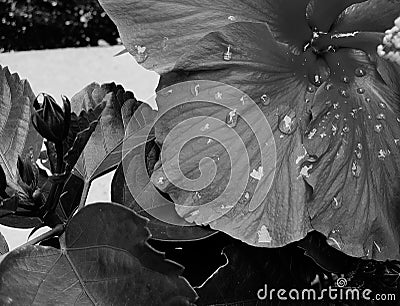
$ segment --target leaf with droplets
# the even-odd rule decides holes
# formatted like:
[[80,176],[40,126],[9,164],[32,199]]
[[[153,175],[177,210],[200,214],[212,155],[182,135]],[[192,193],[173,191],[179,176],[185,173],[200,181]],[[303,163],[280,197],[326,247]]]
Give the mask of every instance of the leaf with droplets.
[[65,230],[65,245],[61,245],[61,250],[55,248],[31,245],[16,249],[5,256],[0,263],[0,273],[2,280],[0,287],[0,298],[1,304],[13,303],[17,305],[133,305],[187,305],[195,302],[196,294],[185,279],[181,277],[182,267],[173,262],[165,260],[163,254],[153,249],[147,244],[150,234],[146,226],[146,220],[138,216],[132,210],[117,204],[97,203],[88,206],[79,211],[68,223]]
[[9,250],[9,248],[6,240],[2,234],[0,232],[0,255],[6,254]]
[[103,0],[99,2],[117,26],[122,40],[126,48],[145,68],[154,70],[160,73],[171,70],[178,58],[191,49],[200,38],[222,26],[238,21],[244,21],[265,22],[267,18],[267,13],[270,8],[267,1],[242,0],[204,1],[175,0],[171,1],[152,0],[145,3],[137,0]]
[[[154,239],[178,241],[179,240],[197,240],[212,235],[214,232],[208,229],[197,226],[192,226],[176,214],[174,205],[157,191],[151,182],[149,177],[159,156],[159,149],[153,140],[146,144],[146,153],[143,146],[138,147],[127,154],[122,162],[117,169],[112,180],[111,191],[111,198],[113,202],[119,203],[133,210],[139,214],[149,219],[148,226]],[[168,219],[170,223],[163,222]]]
[[[331,244],[345,253],[355,256],[365,256],[377,259],[399,259],[399,231],[397,225],[400,221],[396,196],[400,189],[398,178],[400,174],[399,153],[400,125],[397,119],[400,115],[398,105],[400,91],[394,91],[384,83],[372,65],[368,65],[365,56],[339,50],[331,61],[335,62],[339,59],[341,67],[346,67],[345,71],[328,80],[335,87],[328,90],[323,86],[317,91],[311,110],[313,114],[313,119],[308,130],[315,129],[314,137],[305,137],[305,146],[308,153],[317,156],[306,180],[313,189],[312,201],[308,205],[312,226],[326,235]],[[351,75],[359,67],[363,67],[365,74],[357,76]],[[351,78],[348,83],[343,82],[343,75],[347,75]],[[324,101],[336,101],[336,107]],[[341,95],[342,90],[346,90],[347,95]],[[323,132],[326,136],[322,137]]]
[[[169,109],[158,121],[155,127],[157,141],[163,144],[164,152],[175,152],[180,137],[186,137],[202,128],[212,136],[223,137],[223,146],[217,141],[208,141],[206,137],[193,138],[179,152],[179,167],[183,175],[172,171],[165,183],[160,178],[166,177],[163,167],[177,156],[166,153],[160,157],[163,168],[155,169],[152,175],[152,182],[174,200],[178,214],[190,222],[205,224],[252,245],[268,247],[281,246],[304,237],[310,229],[305,205],[307,190],[296,161],[304,151],[301,142],[301,122],[305,106],[304,100],[308,94],[306,90],[307,82],[301,77],[293,76],[291,57],[285,47],[276,43],[265,25],[248,23],[236,23],[224,27],[200,40],[196,48],[180,59],[176,66],[176,72],[161,77],[159,87],[168,89],[168,85],[179,83],[178,88],[168,95],[158,92],[157,101],[161,113]],[[205,158],[210,158],[218,166],[213,180],[207,187],[190,191],[174,186],[189,178],[197,178],[199,174],[199,162]],[[213,101],[216,92],[222,88],[222,97],[227,96],[227,105],[238,102],[243,106],[235,127],[230,128],[217,122],[206,129],[209,118],[216,118],[225,123],[229,110],[224,106],[200,101]],[[232,61],[224,61],[221,50],[227,42],[234,45]],[[269,161],[260,168],[260,146],[265,149],[265,160]],[[171,109],[176,101],[187,101],[192,93],[191,103],[187,103]],[[198,116],[205,117],[195,125],[189,124],[189,119]],[[261,117],[246,117],[260,106]],[[200,84],[197,97],[193,86],[196,82]],[[266,93],[270,100],[266,106],[262,98]],[[240,96],[249,95],[247,102],[240,102]],[[266,117],[272,131],[263,123]],[[257,199],[255,206],[250,205],[252,199]],[[234,86],[223,86],[213,80]],[[204,205],[215,200],[215,206]],[[240,151],[243,142],[247,151]],[[243,195],[236,196],[243,188]],[[169,135],[174,128],[174,137]],[[280,171],[273,176],[275,169]],[[230,133],[238,134],[240,139]],[[276,148],[276,167],[275,162],[275,144]],[[201,172],[208,170],[205,166]]]

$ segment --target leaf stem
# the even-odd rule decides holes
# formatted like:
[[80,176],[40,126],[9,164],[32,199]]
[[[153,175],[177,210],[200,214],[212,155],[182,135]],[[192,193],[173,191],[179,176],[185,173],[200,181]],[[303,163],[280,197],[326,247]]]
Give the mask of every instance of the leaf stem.
[[89,190],[90,190],[91,182],[85,180],[82,194],[79,206],[78,205],[78,210],[82,209],[85,205]]
[[62,224],[58,224],[52,229],[36,237],[20,246],[20,247],[24,247],[28,245],[34,245],[48,238],[50,238],[54,236],[63,232],[64,230],[64,225]]

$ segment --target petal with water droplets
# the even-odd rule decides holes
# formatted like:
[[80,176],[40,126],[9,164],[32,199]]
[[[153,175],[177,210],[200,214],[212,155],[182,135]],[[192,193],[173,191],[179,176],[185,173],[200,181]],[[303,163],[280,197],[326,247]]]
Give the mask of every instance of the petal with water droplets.
[[[336,126],[340,129],[347,127],[347,133],[331,133],[325,138],[305,138],[305,146],[308,153],[319,157],[306,180],[313,189],[313,197],[309,205],[309,209],[312,226],[333,239],[344,252],[355,256],[373,256],[377,259],[399,259],[399,213],[395,199],[399,191],[400,153],[395,141],[400,137],[400,126],[396,119],[399,115],[398,103],[400,96],[386,85],[372,66],[353,58],[352,65],[365,65],[366,76],[352,78],[346,86],[348,97],[341,96],[338,92],[326,90],[321,86],[316,95],[312,107],[313,119],[308,129],[329,130],[331,126]],[[337,86],[343,86],[338,75],[328,80]],[[325,104],[325,100],[334,100],[340,105],[337,109]],[[382,252],[371,252],[374,246],[372,241],[378,241]],[[340,57],[345,58],[352,55],[345,50]],[[340,198],[340,207],[332,206],[333,202],[338,203]],[[364,88],[362,95],[357,89]],[[349,61],[346,66],[351,65]],[[353,115],[349,116],[350,111]]]

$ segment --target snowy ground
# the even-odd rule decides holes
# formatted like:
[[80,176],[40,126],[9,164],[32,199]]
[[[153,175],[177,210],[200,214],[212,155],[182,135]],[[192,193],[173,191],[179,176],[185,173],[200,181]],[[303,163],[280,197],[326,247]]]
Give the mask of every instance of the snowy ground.
[[[18,72],[21,78],[27,78],[35,94],[45,92],[52,95],[57,101],[61,100],[60,95],[64,94],[70,97],[91,82],[103,83],[112,81],[123,85],[125,89],[133,91],[138,99],[153,104],[154,91],[159,77],[154,73],[145,70],[136,63],[131,56],[127,54],[116,57],[112,57],[124,47],[120,46],[114,47],[76,48],[6,53],[0,53],[0,65],[9,67],[11,72]],[[88,203],[99,201],[110,201],[110,182],[112,177],[112,173],[94,181],[88,199]],[[0,225],[0,231],[5,237],[11,249],[15,248],[26,241],[30,230],[22,230],[10,228]]]

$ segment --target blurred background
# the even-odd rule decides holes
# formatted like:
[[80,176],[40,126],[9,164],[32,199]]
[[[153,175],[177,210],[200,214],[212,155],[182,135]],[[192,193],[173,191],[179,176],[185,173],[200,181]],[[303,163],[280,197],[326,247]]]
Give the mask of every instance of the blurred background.
[[[28,0],[20,1],[0,0],[0,65],[9,67],[11,73],[17,72],[22,79],[27,79],[36,95],[42,92],[48,93],[61,103],[61,94],[71,97],[92,82],[102,83],[113,82],[123,85],[125,89],[132,91],[139,100],[147,102],[154,107],[154,95],[158,80],[158,74],[146,70],[137,64],[133,58],[128,54],[113,56],[125,48],[121,44],[116,27],[104,12],[97,1],[88,1]],[[91,187],[87,203],[99,201],[110,201],[110,185],[113,172],[94,181]],[[25,230],[10,228],[0,225],[0,231],[5,237],[11,250],[26,242],[31,230]],[[45,228],[37,232],[33,237],[38,235],[49,229]]]

